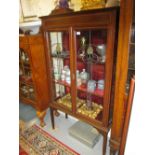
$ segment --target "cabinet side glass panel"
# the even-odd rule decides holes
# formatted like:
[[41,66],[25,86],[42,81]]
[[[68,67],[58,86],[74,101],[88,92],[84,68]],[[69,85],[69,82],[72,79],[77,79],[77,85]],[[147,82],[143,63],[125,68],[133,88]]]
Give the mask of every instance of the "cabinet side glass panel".
[[76,82],[77,96],[76,103],[77,113],[82,116],[91,119],[96,120],[101,122],[102,120],[103,113],[104,91],[105,74],[106,54],[107,34],[107,30],[105,29],[88,29],[84,30],[77,30],[75,31],[76,41]]
[[53,104],[57,104],[62,107],[68,109],[66,110],[70,110],[72,109],[71,96],[71,89],[70,64],[70,59],[69,40],[69,32],[67,31],[61,31],[57,32],[51,32],[49,33],[50,43],[50,57],[51,69],[51,85],[52,93],[51,97],[52,101]]
[[128,72],[126,84],[126,94],[130,93],[129,92],[130,83],[131,77],[132,79],[134,75],[135,77],[135,18],[134,20],[135,14],[135,9],[133,9],[133,13],[132,26],[130,30],[130,34],[129,45],[129,55],[128,68]]

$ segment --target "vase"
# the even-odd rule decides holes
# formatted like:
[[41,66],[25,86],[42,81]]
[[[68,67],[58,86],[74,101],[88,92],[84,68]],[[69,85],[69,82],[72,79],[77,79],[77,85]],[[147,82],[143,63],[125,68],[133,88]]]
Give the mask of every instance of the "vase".
[[97,52],[101,57],[100,61],[103,62],[105,62],[105,58],[106,46],[105,44],[99,44],[101,45],[97,45],[96,50]]
[[83,84],[86,84],[88,79],[88,74],[84,68],[80,74],[80,77]]
[[94,91],[96,87],[96,81],[94,80],[89,80],[87,86],[87,90],[90,92],[94,92]]
[[98,80],[98,89],[103,90],[104,88],[104,80]]

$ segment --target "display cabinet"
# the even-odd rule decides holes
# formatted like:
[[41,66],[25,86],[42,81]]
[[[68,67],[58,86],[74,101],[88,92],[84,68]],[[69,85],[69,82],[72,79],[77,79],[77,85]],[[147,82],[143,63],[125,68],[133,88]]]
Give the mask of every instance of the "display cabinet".
[[42,35],[38,34],[40,35],[35,35],[31,36],[31,35],[20,36],[19,39],[19,93],[20,101],[23,103],[31,105],[36,109],[36,113],[40,120],[40,125],[43,126],[45,125],[44,120],[43,120],[46,113],[46,110],[49,106],[49,100],[47,76],[46,65],[44,49]]
[[116,49],[118,14],[119,8],[115,7],[116,8],[111,8],[67,13],[63,14],[52,14],[49,16],[41,17],[42,21],[42,26],[46,51],[46,56],[48,72],[48,77],[50,96],[51,118],[53,127],[54,129],[54,119],[53,110],[58,109],[64,112],[90,124],[97,128],[104,136],[103,153],[104,155],[106,150],[107,134],[110,128],[112,122],[113,102],[112,103],[115,71]]

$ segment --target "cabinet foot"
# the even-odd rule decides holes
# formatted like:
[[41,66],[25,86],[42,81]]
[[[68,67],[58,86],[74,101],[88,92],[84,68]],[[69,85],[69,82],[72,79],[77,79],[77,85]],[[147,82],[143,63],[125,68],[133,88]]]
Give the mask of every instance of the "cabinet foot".
[[40,121],[40,126],[43,127],[46,125],[44,121],[44,118],[46,114],[46,111],[40,111],[42,112],[38,111],[36,113]]
[[65,113],[65,118],[68,119],[68,115],[69,114]]

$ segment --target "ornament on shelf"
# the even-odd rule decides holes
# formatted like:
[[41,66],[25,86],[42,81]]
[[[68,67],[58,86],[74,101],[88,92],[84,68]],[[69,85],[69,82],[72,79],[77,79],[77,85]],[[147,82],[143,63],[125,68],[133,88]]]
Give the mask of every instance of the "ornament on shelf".
[[120,6],[120,0],[108,0],[105,6],[105,7],[109,7]]
[[84,84],[86,84],[88,79],[89,79],[89,75],[86,71],[84,68],[80,74],[81,82]]
[[81,6],[82,4],[81,10],[85,10],[92,9],[104,8],[105,4],[105,1],[103,0],[81,0]]
[[55,3],[55,9],[65,8],[69,8],[69,0],[56,0]]
[[98,59],[100,60],[99,61],[103,63],[105,62],[105,58],[106,48],[106,44],[100,44],[98,45],[97,45],[96,49],[97,53],[102,57]]
[[91,43],[91,29],[89,32],[88,41],[89,41],[87,45],[86,43],[86,39],[87,41],[86,37],[82,36],[80,40],[81,44],[81,46],[79,50],[78,51],[79,55],[83,62],[88,63],[97,63],[99,58],[98,57],[96,53],[94,51],[95,46]]
[[54,4],[55,6],[53,11],[52,9],[51,15],[56,14],[61,14],[73,12],[73,10],[69,8],[71,5],[71,3],[68,3],[72,0],[55,0]]
[[96,81],[94,80],[89,80],[87,84],[87,90],[90,92],[94,92],[94,91],[96,87]]

